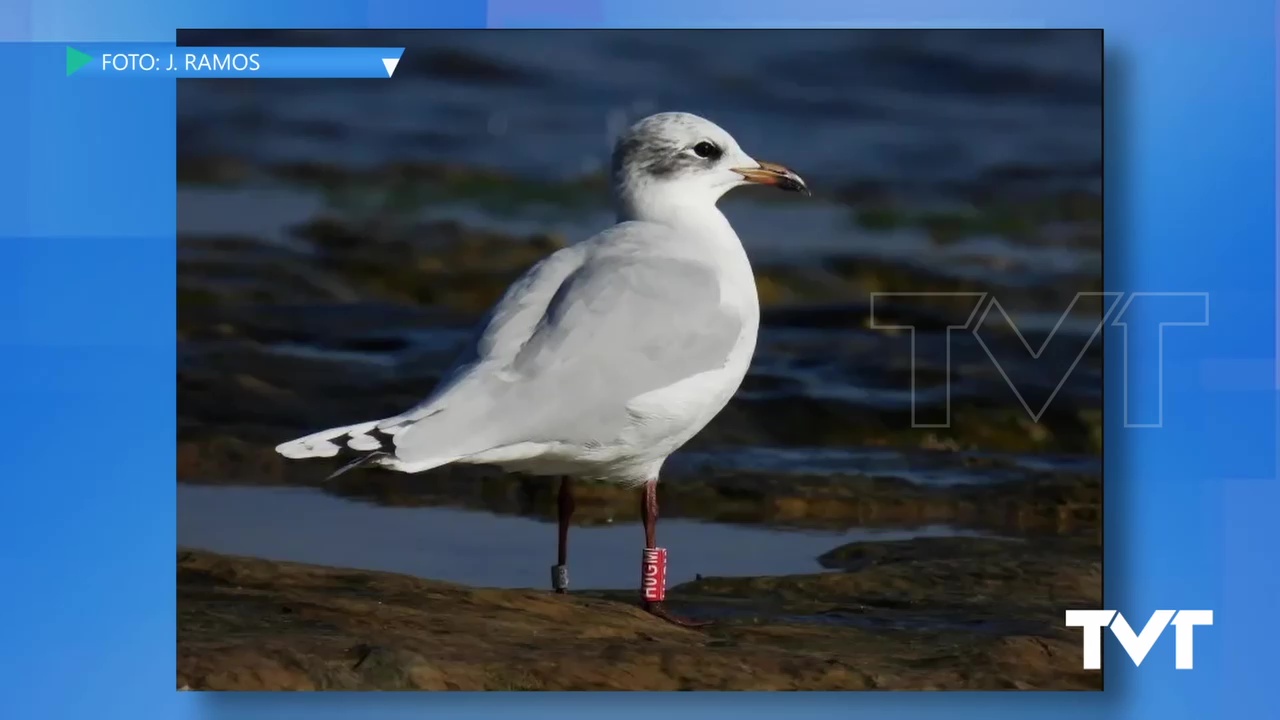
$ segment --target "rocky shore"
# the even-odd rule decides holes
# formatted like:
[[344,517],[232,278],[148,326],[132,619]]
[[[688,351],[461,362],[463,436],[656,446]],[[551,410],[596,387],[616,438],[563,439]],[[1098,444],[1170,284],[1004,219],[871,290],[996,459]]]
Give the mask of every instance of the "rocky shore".
[[590,591],[561,596],[542,591],[475,588],[393,574],[310,566],[184,550],[178,551],[178,687],[199,690],[616,690],[1101,689],[1101,673],[1082,671],[1079,640],[1061,626],[1062,607],[1097,607],[1101,593],[1100,553],[1096,542],[1057,539],[1034,541],[952,538],[846,545],[822,556],[827,573],[779,577],[705,578],[673,588],[668,595],[673,609],[714,623],[706,629],[688,630],[659,621],[638,610],[630,593]]

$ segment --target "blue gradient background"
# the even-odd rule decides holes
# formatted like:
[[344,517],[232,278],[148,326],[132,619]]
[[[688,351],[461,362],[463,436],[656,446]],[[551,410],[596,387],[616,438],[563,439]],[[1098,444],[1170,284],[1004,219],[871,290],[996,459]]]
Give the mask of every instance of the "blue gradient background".
[[[1,7],[0,58],[0,301],[9,329],[0,335],[0,432],[9,445],[0,456],[0,614],[5,644],[0,656],[0,716],[16,718],[449,717],[631,717],[700,715],[910,718],[1274,718],[1272,656],[1280,642],[1272,612],[1280,595],[1274,550],[1280,489],[1277,479],[1276,12],[1271,1],[1164,1],[900,0],[893,2],[619,1],[222,0],[200,4],[154,0],[8,0]],[[1209,292],[1210,326],[1168,328],[1164,341],[1164,428],[1124,429],[1118,328],[1109,329],[1106,476],[1106,598],[1138,625],[1157,608],[1214,609],[1215,625],[1196,632],[1196,670],[1174,671],[1172,631],[1163,637],[1140,669],[1132,666],[1113,638],[1105,640],[1106,690],[1101,693],[632,694],[428,694],[218,695],[175,692],[175,85],[151,77],[72,82],[65,77],[63,42],[172,42],[176,27],[541,27],[889,26],[1105,27],[1107,49],[1106,272],[1109,291]],[[1156,347],[1134,343],[1132,368],[1156,368]],[[1188,314],[1156,304],[1141,313],[1151,322]]]

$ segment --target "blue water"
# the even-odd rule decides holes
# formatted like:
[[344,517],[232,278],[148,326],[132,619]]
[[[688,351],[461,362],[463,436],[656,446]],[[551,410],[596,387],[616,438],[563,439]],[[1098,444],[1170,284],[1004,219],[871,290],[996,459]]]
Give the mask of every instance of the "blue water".
[[[286,561],[394,572],[479,586],[547,588],[556,550],[556,524],[474,511],[432,507],[390,508],[337,498],[315,490],[290,488],[207,487],[178,485],[178,544],[182,547]],[[981,533],[938,525],[899,529],[853,529],[829,532],[720,524],[673,518],[659,522],[659,538],[671,555],[669,586],[696,579],[696,575],[743,576],[822,572],[817,556],[848,542],[903,540],[919,537],[976,536]],[[633,588],[637,581],[644,532],[637,522],[571,528],[569,553],[574,588]]]
[[[395,33],[324,32],[287,36],[290,42],[403,45],[408,48],[392,81],[182,81],[179,100],[182,152],[232,153],[260,160],[323,160],[355,167],[420,158],[496,168],[541,178],[567,178],[603,168],[615,134],[639,117],[661,110],[693,111],[723,124],[750,152],[794,166],[819,189],[854,180],[900,181],[935,189],[1008,164],[1042,169],[1057,183],[1097,188],[1101,155],[1101,34],[1072,32],[810,31],[784,33],[747,31],[617,32],[421,31]],[[199,42],[199,34],[185,33],[180,40]]]

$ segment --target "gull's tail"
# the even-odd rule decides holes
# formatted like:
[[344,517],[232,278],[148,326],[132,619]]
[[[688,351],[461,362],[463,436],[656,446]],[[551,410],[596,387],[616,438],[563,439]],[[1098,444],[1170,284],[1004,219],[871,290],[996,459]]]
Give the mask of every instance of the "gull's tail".
[[298,459],[318,457],[335,457],[343,450],[335,440],[354,450],[370,452],[382,449],[382,439],[368,433],[375,429],[380,421],[370,421],[354,425],[331,428],[284,443],[275,448],[278,453],[289,459]]
[[410,463],[400,460],[396,455],[393,442],[394,436],[408,428],[410,424],[381,427],[383,420],[375,420],[353,425],[331,428],[280,444],[274,449],[281,455],[289,459],[301,459],[323,457],[336,457],[346,449],[363,453],[330,475],[327,479],[332,479],[357,467],[372,464],[403,472],[416,473],[459,460],[458,456],[434,458]]

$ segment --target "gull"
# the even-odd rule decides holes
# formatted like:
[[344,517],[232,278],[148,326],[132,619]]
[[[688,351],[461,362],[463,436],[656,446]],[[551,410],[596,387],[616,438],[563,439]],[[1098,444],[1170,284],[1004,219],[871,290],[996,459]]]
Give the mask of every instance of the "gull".
[[616,142],[612,156],[612,192],[618,223],[584,241],[552,253],[520,277],[488,313],[448,374],[424,400],[399,415],[320,431],[279,445],[275,450],[287,458],[333,457],[351,451],[360,454],[334,475],[366,463],[412,474],[453,463],[495,465],[506,471],[561,478],[558,496],[559,546],[551,581],[555,592],[567,592],[567,531],[574,511],[573,479],[601,480],[638,487],[645,539],[642,561],[642,608],[660,618],[686,627],[701,624],[675,617],[664,606],[666,552],[656,545],[658,473],[668,457],[701,430],[726,406],[745,376],[756,346],[760,311],[753,272],[743,245],[716,202],[730,189],[754,183],[809,194],[805,181],[784,166],[755,160],[721,127],[694,114],[670,112],[650,116],[634,124]]

